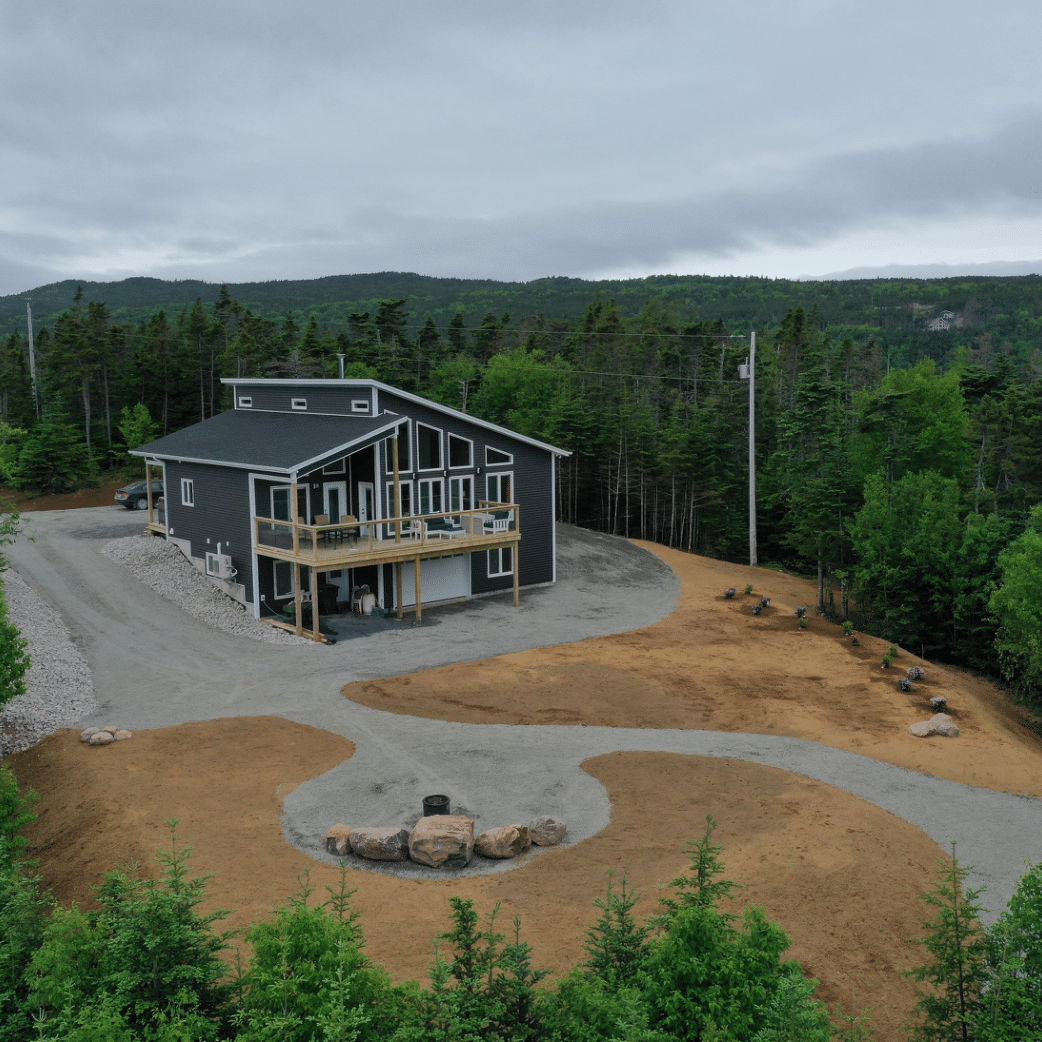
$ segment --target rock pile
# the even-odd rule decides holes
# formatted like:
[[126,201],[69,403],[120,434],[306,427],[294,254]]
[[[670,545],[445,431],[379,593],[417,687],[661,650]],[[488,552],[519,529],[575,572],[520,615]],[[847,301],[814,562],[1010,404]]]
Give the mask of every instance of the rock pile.
[[554,846],[560,843],[566,832],[566,825],[548,816],[537,818],[527,825],[515,824],[493,828],[474,836],[474,819],[456,815],[434,815],[420,819],[412,831],[391,827],[352,827],[338,823],[327,831],[325,846],[327,852],[338,857],[354,854],[367,859],[383,861],[412,861],[434,868],[462,869],[476,855],[492,859],[506,859],[519,856],[533,846]]

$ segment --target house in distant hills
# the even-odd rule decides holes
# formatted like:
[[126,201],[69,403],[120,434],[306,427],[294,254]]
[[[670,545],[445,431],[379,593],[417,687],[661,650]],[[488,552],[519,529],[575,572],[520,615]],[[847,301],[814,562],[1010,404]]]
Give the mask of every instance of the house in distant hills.
[[948,331],[956,317],[955,313],[949,310],[943,310],[940,315],[930,320],[927,324],[927,332]]
[[517,604],[520,588],[555,582],[555,462],[566,451],[370,379],[228,379],[235,408],[134,450],[152,473],[161,469],[166,491],[164,502],[149,502],[149,530],[177,544],[192,562],[259,617],[320,639],[320,615],[356,607],[415,612],[419,621],[424,605],[512,590]]

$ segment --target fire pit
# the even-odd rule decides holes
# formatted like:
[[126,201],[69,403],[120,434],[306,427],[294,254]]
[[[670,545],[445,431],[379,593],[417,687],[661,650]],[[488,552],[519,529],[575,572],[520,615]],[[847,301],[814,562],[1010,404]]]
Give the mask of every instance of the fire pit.
[[445,795],[430,795],[423,798],[423,816],[442,815],[446,815],[450,814],[450,804],[449,797]]

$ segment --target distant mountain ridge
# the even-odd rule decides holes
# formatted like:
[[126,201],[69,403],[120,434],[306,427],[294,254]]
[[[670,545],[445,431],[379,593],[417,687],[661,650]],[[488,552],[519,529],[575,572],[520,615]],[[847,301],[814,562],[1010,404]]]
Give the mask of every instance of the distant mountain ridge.
[[[587,280],[561,276],[521,282],[435,277],[406,272],[380,272],[309,279],[227,284],[230,296],[259,315],[283,319],[289,310],[329,326],[340,325],[353,312],[374,311],[380,300],[407,298],[411,325],[420,326],[429,314],[442,326],[461,311],[468,326],[477,325],[486,313],[510,313],[513,320],[542,315],[547,321],[573,319],[584,314],[593,299],[614,300],[625,315],[634,316],[652,300],[672,309],[676,321],[719,317],[739,329],[778,323],[789,308],[801,303],[808,311],[817,304],[824,322],[845,326],[884,326],[898,309],[912,315],[911,304],[918,304],[917,317],[946,309],[989,316],[1026,310],[1034,316],[1042,315],[1042,277],[1037,275],[928,278],[887,278],[805,281],[732,276],[663,275],[621,280]],[[199,299],[206,307],[216,301],[222,284],[195,280],[168,281],[144,276],[113,282],[66,280],[0,298],[0,332],[6,335],[24,323],[26,300],[31,300],[35,323],[47,326],[72,304],[78,288],[83,290],[84,302],[105,301],[117,322],[143,322],[161,308],[172,318]]]

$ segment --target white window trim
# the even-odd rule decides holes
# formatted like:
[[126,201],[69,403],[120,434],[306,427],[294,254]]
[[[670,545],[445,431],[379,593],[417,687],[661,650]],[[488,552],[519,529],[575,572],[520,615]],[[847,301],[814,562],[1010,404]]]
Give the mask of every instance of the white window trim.
[[[504,471],[491,474],[486,474],[486,501],[490,502],[503,503],[516,502],[514,492],[515,492],[514,477],[513,471]],[[504,500],[498,497],[494,498],[491,494],[489,486],[491,481],[495,480],[498,483],[503,476],[509,478],[511,490],[511,496]]]
[[[270,518],[283,523],[291,523],[295,520],[298,504],[293,501],[292,484],[272,485],[269,490]],[[274,493],[279,490],[286,490],[291,506],[289,520],[275,518],[274,499]],[[299,482],[297,488],[299,493],[303,491],[305,499],[306,510],[310,513],[311,505],[311,491],[309,482]]]
[[194,479],[181,478],[181,501],[182,505],[187,506],[194,507]]
[[[404,494],[408,494],[408,508],[403,511],[402,517],[414,516],[417,512],[416,490],[413,486],[414,482],[410,480],[400,480],[399,485]],[[387,509],[386,517],[390,518],[396,516],[394,501],[394,480],[386,482]],[[391,526],[391,537],[393,537],[393,526]]]
[[[474,445],[473,440],[449,432],[447,439],[447,460],[450,470],[472,470],[474,466]],[[467,463],[455,465],[451,463],[452,454],[451,449],[453,439],[466,443],[469,447],[469,459]]]
[[[440,477],[417,478],[416,485],[416,497],[413,504],[415,514],[447,514],[446,505],[444,479]],[[441,506],[439,509],[432,509],[426,512],[422,508],[423,491],[422,486],[428,483],[432,488],[435,483],[439,486]],[[428,497],[433,500],[433,496]]]
[[[474,509],[475,500],[474,491],[474,479],[472,475],[456,475],[450,476],[448,484],[448,496],[447,501],[450,511],[458,513],[470,509]],[[461,505],[458,509],[454,508],[452,501],[452,488],[453,482],[462,482],[465,481],[470,481],[470,507],[465,507]]]
[[[403,444],[409,455],[409,466],[405,467],[400,464],[399,473],[412,473],[415,469],[414,465],[416,458],[413,454],[413,443],[411,439],[412,421],[407,419],[402,421],[399,430],[399,457],[401,457]],[[393,474],[392,445],[391,447],[392,438],[389,437],[383,440],[384,452],[383,464],[384,462],[386,474]],[[397,415],[385,411],[384,415]]]
[[347,465],[346,456],[322,468],[322,475],[342,475],[347,473]]
[[237,400],[237,408],[252,408],[252,397],[246,396],[239,396]]
[[307,398],[293,398],[291,401],[291,409],[297,411],[307,411]]
[[[428,424],[416,421],[415,425],[416,431],[416,453],[414,470],[418,473],[441,471],[445,469],[445,449],[443,437],[444,433],[443,429],[436,428]],[[439,463],[435,466],[424,468],[419,467],[420,461],[419,444],[421,427],[425,427],[429,430],[437,432],[438,436],[439,454]]]
[[[514,455],[511,453],[507,453],[494,447],[486,445],[485,450],[485,463],[486,467],[497,467],[514,465]],[[505,459],[494,461],[489,460],[489,451],[495,452],[505,457]]]
[[353,399],[351,402],[351,409],[352,413],[371,413],[371,402],[367,399],[361,399],[357,400]]
[[[514,547],[500,547],[487,550],[487,574],[489,578],[509,575],[513,575],[514,571]],[[496,567],[500,568],[502,564],[502,555],[504,551],[509,553],[511,557],[511,562],[509,570],[493,570],[493,555],[495,555]]]

